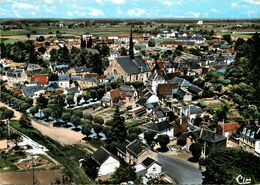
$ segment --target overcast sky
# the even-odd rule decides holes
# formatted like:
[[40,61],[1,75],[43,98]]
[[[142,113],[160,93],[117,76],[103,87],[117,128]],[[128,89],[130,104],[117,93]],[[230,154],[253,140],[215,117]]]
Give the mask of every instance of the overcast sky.
[[197,18],[195,19],[204,18],[260,18],[260,0],[0,0],[0,17],[3,18]]

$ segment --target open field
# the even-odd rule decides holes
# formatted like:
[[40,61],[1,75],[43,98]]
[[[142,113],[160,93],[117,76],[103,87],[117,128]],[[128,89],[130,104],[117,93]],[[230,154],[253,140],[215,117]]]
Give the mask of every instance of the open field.
[[[32,184],[32,180],[33,178],[31,169],[30,171],[14,172],[8,172],[0,173],[0,179],[1,184]],[[63,176],[63,171],[61,170],[35,170],[34,175],[35,173],[35,182],[37,182],[37,184],[48,184],[55,183],[57,179],[58,180],[61,180]]]

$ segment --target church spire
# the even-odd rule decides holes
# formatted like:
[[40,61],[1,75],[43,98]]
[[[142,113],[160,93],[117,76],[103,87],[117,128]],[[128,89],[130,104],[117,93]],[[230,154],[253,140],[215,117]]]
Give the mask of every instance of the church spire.
[[132,25],[131,27],[130,37],[129,46],[129,53],[130,59],[134,59],[134,52],[133,45],[134,45],[133,41],[132,30]]

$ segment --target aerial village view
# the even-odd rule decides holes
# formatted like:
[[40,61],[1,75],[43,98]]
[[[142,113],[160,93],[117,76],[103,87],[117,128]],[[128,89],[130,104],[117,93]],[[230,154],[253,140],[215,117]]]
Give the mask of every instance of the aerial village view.
[[260,6],[260,0],[76,0],[0,0],[0,179],[0,184],[6,185],[19,184],[155,184],[260,184]]

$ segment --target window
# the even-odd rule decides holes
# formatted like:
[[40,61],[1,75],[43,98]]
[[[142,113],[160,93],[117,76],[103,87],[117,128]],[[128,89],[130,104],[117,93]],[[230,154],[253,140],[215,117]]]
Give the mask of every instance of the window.
[[156,167],[153,167],[152,171],[156,171]]

